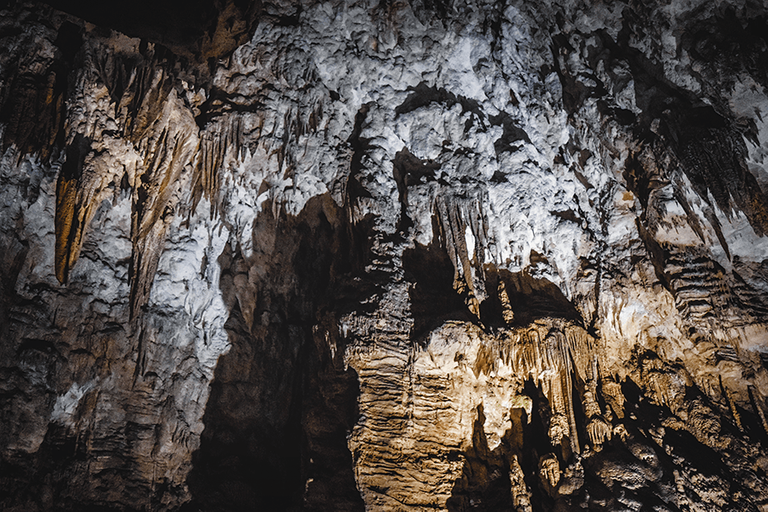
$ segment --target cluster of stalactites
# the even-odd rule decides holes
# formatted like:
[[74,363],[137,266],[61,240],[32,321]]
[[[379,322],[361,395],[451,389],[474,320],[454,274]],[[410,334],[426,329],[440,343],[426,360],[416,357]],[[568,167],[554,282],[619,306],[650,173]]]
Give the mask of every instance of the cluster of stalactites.
[[446,249],[455,269],[453,287],[459,294],[466,295],[467,307],[476,317],[480,319],[480,304],[487,296],[483,277],[479,269],[484,261],[484,248],[488,245],[489,237],[487,220],[479,206],[483,201],[483,197],[462,198],[437,196],[434,207],[439,222],[439,226]]
[[[604,414],[598,400],[599,371],[595,340],[584,328],[570,321],[559,319],[547,318],[536,321],[525,328],[507,328],[496,338],[495,347],[486,349],[496,352],[493,356],[481,358],[485,361],[493,360],[498,354],[498,362],[512,368],[513,373],[523,381],[530,379],[541,389],[549,402],[551,411],[548,434],[553,445],[558,447],[565,441],[572,453],[582,453],[576,420],[576,407],[580,407],[587,420],[585,441],[597,452],[612,435],[610,414]],[[478,206],[478,198],[437,197],[435,201],[435,210],[442,239],[455,270],[454,289],[466,295],[468,309],[479,318],[480,302],[489,296],[481,270],[484,255],[483,249],[489,242],[487,222]],[[514,323],[515,316],[504,279],[499,279],[497,293],[503,320],[509,327]],[[581,400],[581,404],[574,403],[574,389]],[[470,237],[475,244],[467,243]]]
[[[595,450],[599,451],[604,443],[611,439],[612,429],[609,419],[610,415],[602,412],[598,397],[599,370],[594,338],[581,327],[570,322],[554,319],[539,320],[524,328],[506,329],[500,332],[491,346],[486,346],[484,350],[495,352],[497,364],[508,366],[514,375],[522,381],[531,380],[542,392],[547,399],[551,411],[548,434],[553,446],[561,446],[564,440],[572,453],[580,453],[582,448],[578,433],[576,408],[580,406],[587,420],[586,431],[588,439],[584,440]],[[581,397],[581,403],[574,403],[574,395]],[[486,361],[493,359],[485,356]]]
[[[242,146],[239,116],[211,123],[201,130],[184,102],[177,77],[167,69],[173,66],[150,50],[140,54],[120,54],[100,45],[99,41],[91,41],[87,47],[84,69],[78,76],[76,105],[66,125],[66,158],[57,183],[55,273],[61,283],[67,283],[70,270],[76,262],[89,224],[99,206],[115,187],[127,187],[132,197],[131,228],[132,253],[130,273],[131,285],[131,309],[133,317],[147,301],[169,224],[188,201],[181,200],[191,196],[192,210],[203,195],[213,204],[218,190],[217,170],[222,167],[227,156]],[[92,97],[100,86],[105,88],[111,101],[104,112]],[[111,123],[117,130],[104,131]],[[102,122],[89,122],[90,117]]]

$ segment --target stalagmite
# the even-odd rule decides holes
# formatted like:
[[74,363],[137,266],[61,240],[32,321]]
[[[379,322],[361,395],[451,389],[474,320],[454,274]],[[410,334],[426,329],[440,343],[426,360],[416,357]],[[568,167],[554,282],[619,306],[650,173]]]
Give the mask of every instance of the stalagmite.
[[531,501],[531,494],[524,480],[524,474],[516,456],[514,456],[511,463],[509,477],[511,485],[512,503],[516,512],[529,512],[532,510]]

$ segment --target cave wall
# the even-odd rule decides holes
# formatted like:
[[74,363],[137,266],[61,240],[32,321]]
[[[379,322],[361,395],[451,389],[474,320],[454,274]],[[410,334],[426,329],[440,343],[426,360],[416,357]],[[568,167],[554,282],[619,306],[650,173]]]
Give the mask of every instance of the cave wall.
[[154,22],[58,3],[5,2],[0,8],[0,503],[3,510],[650,510],[768,510],[768,326],[768,124],[768,9],[759,2],[502,2],[405,2],[212,2],[175,18],[173,3],[158,2]]

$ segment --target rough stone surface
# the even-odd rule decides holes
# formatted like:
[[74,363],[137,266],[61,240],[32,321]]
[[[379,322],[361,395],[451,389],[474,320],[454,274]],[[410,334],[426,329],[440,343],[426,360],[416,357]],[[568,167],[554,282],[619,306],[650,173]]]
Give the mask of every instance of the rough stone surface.
[[21,2],[0,2],[0,508],[6,511],[186,511],[294,510],[383,511],[549,510],[768,511],[768,27],[768,7],[749,1],[604,2],[443,0],[302,2],[202,2],[198,14],[169,15],[169,3],[141,4],[154,23]]

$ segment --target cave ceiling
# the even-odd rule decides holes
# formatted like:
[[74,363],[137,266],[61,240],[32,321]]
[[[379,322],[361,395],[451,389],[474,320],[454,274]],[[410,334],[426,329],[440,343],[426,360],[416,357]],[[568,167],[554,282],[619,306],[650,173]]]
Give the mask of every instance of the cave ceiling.
[[244,1],[37,2],[0,0],[0,508],[4,511],[567,511],[768,511],[768,6],[752,1],[591,2],[578,0]]

